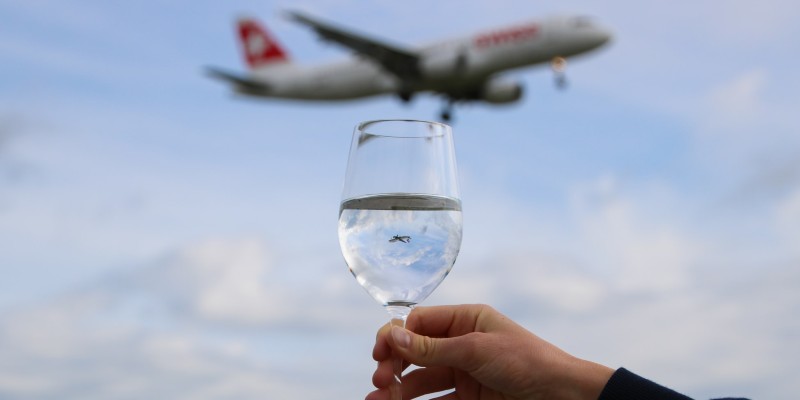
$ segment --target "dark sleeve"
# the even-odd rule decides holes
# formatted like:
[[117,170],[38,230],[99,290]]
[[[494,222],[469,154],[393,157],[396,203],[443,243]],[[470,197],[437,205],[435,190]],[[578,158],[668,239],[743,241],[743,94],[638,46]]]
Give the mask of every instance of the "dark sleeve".
[[[639,376],[623,368],[619,368],[611,377],[601,393],[598,400],[692,400],[691,398]],[[748,400],[741,398],[726,398],[716,400]]]
[[623,368],[619,368],[611,377],[597,400],[692,400],[691,398],[639,376]]

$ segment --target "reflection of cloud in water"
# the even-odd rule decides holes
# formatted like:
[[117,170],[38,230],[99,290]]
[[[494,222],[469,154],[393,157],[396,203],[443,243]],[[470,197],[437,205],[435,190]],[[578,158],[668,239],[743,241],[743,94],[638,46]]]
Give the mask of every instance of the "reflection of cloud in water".
[[[351,271],[372,296],[382,303],[399,300],[417,302],[428,296],[447,274],[452,265],[459,250],[461,241],[461,211],[436,209],[424,210],[346,209],[341,213],[339,225],[340,244]],[[399,236],[408,236],[408,242],[392,239]]]
[[[340,220],[340,227],[352,238],[348,250],[359,256],[363,257],[365,262],[376,267],[389,266],[414,266],[418,269],[438,268],[442,262],[457,254],[460,246],[461,228],[460,223],[455,223],[453,215],[456,212],[402,211],[380,211],[381,217],[375,218],[373,210],[351,210],[346,218]],[[410,236],[409,243],[390,240],[397,235]],[[419,213],[425,213],[425,222],[420,228]],[[378,251],[360,252],[365,248],[379,249]]]

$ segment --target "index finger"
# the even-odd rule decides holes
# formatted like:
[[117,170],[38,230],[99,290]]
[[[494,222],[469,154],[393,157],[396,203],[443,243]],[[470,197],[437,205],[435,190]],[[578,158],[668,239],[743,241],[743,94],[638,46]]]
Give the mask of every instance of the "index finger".
[[485,332],[490,318],[500,313],[486,305],[470,304],[472,305],[439,306],[417,307],[411,312],[406,323],[406,328],[414,332],[425,336],[442,338],[460,336],[472,332]]
[[379,361],[385,360],[391,357],[391,348],[388,342],[389,332],[390,332],[391,324],[387,323],[380,328],[377,333],[375,343],[373,349],[372,355],[374,360]]

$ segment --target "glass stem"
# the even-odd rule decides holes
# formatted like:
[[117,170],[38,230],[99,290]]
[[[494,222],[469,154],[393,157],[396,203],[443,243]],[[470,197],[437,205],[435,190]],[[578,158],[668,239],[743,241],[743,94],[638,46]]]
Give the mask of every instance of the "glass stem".
[[[401,379],[404,368],[404,360],[393,352],[392,358],[393,370],[393,376],[394,378],[390,386],[390,390],[391,400],[402,400],[402,381]],[[405,329],[406,320],[413,307],[406,305],[390,305],[385,307],[391,316],[391,325],[400,327]]]

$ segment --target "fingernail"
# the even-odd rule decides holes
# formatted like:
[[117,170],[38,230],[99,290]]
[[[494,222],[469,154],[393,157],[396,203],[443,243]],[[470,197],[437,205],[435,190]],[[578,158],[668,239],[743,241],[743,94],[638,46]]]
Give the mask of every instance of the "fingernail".
[[394,342],[399,346],[403,348],[409,347],[411,339],[409,332],[404,329],[397,326],[393,326],[391,332]]

